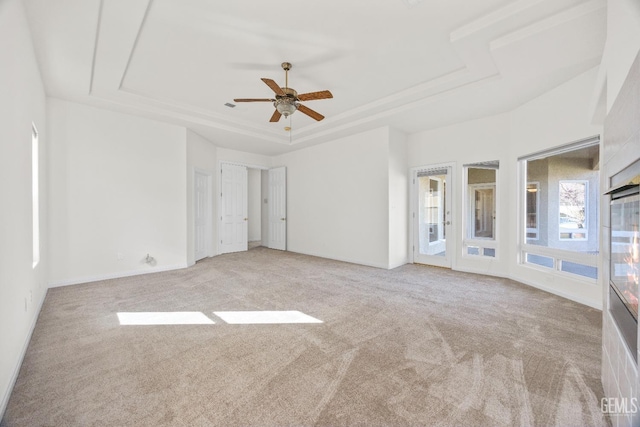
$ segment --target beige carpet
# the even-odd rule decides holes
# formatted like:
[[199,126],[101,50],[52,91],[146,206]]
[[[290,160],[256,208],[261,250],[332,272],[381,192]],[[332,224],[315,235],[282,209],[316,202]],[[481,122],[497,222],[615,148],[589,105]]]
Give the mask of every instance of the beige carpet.
[[[205,260],[190,269],[53,289],[49,291],[1,426],[135,426],[329,425],[546,426],[598,426],[610,424],[600,413],[601,312],[508,280],[411,265],[388,271],[256,247],[245,253],[229,254]],[[324,322],[313,324],[227,324],[214,311],[258,311],[297,310]],[[216,324],[143,326],[119,324],[118,312],[194,312]]]

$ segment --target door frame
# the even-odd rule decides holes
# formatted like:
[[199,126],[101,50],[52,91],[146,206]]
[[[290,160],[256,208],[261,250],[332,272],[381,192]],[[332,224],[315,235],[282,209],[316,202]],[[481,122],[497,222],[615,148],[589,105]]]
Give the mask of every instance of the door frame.
[[[287,250],[287,228],[288,230],[287,221],[287,170],[286,166],[280,166],[280,167],[269,168],[268,178],[269,177],[267,185],[268,191],[268,228],[267,247],[273,249],[285,251]],[[272,182],[272,172],[277,170],[282,170],[284,175],[283,183],[284,189],[284,193],[283,197],[284,201],[283,212],[281,210],[279,215],[274,215],[274,206],[273,202],[274,196],[272,192],[273,187]],[[284,227],[284,238],[281,245],[276,244],[271,232],[273,228],[272,225],[275,221],[278,225]],[[280,220],[276,219],[280,215]]]
[[446,268],[456,269],[457,254],[459,245],[458,244],[457,224],[459,220],[458,210],[459,208],[456,183],[457,185],[456,175],[457,171],[456,162],[442,162],[410,168],[409,173],[410,180],[409,185],[409,240],[408,257],[409,263],[416,263],[414,247],[419,247],[419,241],[417,241],[416,225],[419,217],[417,212],[418,196],[417,172],[429,169],[450,167],[449,181],[447,184],[447,192],[449,196],[450,215],[449,216],[451,224],[448,233],[449,237],[446,240],[446,248],[449,261]]
[[229,165],[242,166],[248,169],[269,170],[270,166],[261,165],[229,160],[218,160],[216,173],[217,179],[215,180],[216,184],[216,193],[215,200],[219,201],[215,205],[215,220],[217,233],[215,245],[216,251],[215,255],[219,255],[222,254],[221,247],[221,222],[220,217],[222,213],[220,200],[221,201],[222,184],[221,179],[222,165],[225,164]]
[[211,171],[199,168],[194,168],[193,173],[193,198],[192,202],[193,216],[193,230],[194,258],[194,262],[196,262],[196,250],[195,252],[196,235],[195,231],[196,225],[196,218],[197,212],[195,204],[196,204],[196,176],[201,175],[206,176],[207,180],[206,205],[206,229],[205,233],[206,237],[205,246],[205,257],[210,257],[214,256],[213,246],[213,190],[212,185],[213,175]]

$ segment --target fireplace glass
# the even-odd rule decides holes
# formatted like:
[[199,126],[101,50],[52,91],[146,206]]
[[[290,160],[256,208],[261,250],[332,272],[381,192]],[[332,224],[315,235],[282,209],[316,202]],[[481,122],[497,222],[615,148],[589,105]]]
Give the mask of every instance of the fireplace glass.
[[640,232],[639,228],[640,216],[640,195],[636,194],[614,198],[611,203],[611,258],[610,271],[611,285],[626,308],[637,322],[638,316],[638,304],[640,269]]

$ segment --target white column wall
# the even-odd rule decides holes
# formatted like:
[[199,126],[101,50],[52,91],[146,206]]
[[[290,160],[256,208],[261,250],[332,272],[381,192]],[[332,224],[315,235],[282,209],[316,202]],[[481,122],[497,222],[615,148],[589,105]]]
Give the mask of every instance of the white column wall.
[[211,222],[211,240],[210,257],[215,253],[217,237],[216,216],[216,209],[218,198],[215,197],[216,191],[217,165],[217,147],[212,143],[198,134],[190,130],[186,130],[187,158],[187,203],[186,207],[187,217],[187,261],[189,266],[195,264],[194,217],[194,175],[196,169],[211,174],[211,199],[212,203]]
[[388,268],[394,268],[406,264],[408,260],[408,253],[409,243],[408,239],[409,201],[408,185],[409,179],[407,165],[407,135],[393,128],[389,128],[389,164],[388,171],[389,201],[388,205],[389,215],[389,243]]
[[[0,419],[4,412],[41,305],[45,297],[49,246],[47,239],[47,158],[49,140],[45,108],[45,95],[22,2],[18,0],[0,0],[0,198],[2,204],[0,211]],[[33,268],[32,209],[32,180],[31,133],[32,121],[36,124],[39,134],[40,262]]]
[[[186,267],[187,223],[186,205],[187,201],[186,135],[185,128],[51,98],[48,101],[48,119],[50,125],[50,171],[49,178],[51,193],[50,239],[52,247],[50,285],[56,286],[158,271]],[[155,258],[155,264],[147,264],[144,260],[147,254]]]

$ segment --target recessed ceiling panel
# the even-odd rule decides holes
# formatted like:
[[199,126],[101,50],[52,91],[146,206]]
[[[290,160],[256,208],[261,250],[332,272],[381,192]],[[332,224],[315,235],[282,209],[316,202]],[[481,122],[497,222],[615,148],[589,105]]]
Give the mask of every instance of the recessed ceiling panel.
[[346,7],[343,2],[331,1],[309,3],[288,1],[255,2],[229,2],[156,0],[151,3],[123,78],[121,89],[187,107],[254,121],[267,122],[274,108],[268,103],[252,105],[244,110],[230,110],[223,105],[235,98],[269,98],[274,94],[259,78],[267,77],[284,86],[285,75],[280,63],[287,60],[294,65],[289,75],[289,85],[301,93],[328,89],[335,95],[333,100],[314,101],[309,106],[330,117],[397,93],[464,67],[449,42],[441,20],[435,12],[417,7],[410,10],[400,1],[379,1],[362,2],[362,8]]

